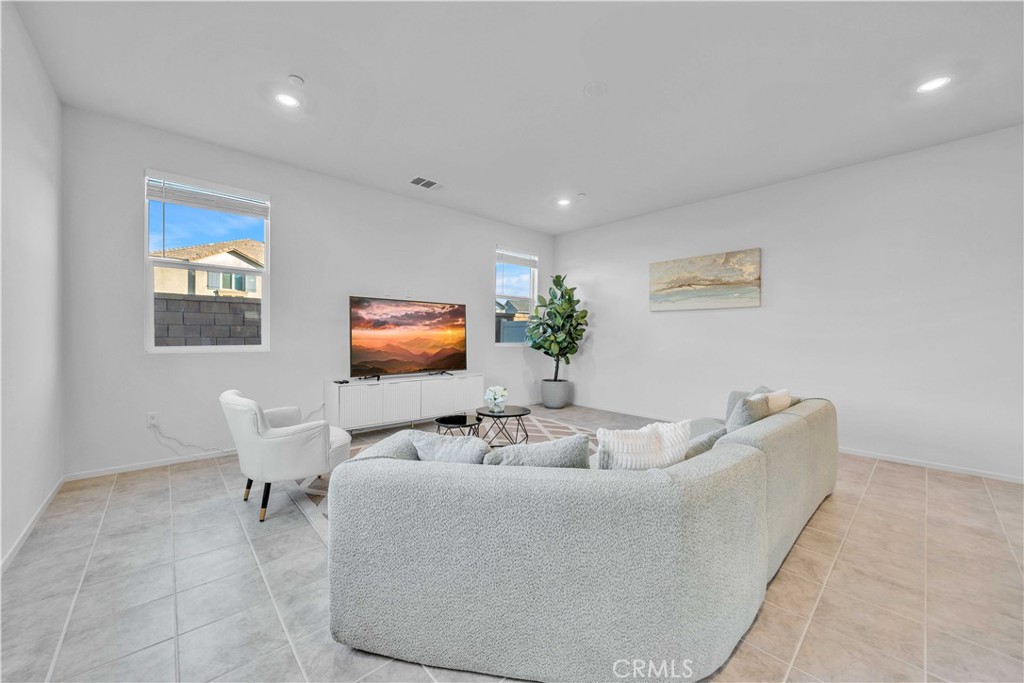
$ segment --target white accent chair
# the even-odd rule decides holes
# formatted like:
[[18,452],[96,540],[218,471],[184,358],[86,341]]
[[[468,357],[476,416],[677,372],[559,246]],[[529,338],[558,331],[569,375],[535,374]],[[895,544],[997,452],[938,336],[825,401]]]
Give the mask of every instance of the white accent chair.
[[219,399],[236,447],[241,471],[248,479],[243,497],[247,501],[254,481],[265,482],[259,521],[265,520],[272,482],[312,478],[330,472],[343,461],[348,459],[351,445],[351,435],[342,429],[328,425],[323,419],[301,424],[301,413],[298,407],[284,407],[264,410],[253,400],[243,397],[238,390],[228,390],[221,394]]

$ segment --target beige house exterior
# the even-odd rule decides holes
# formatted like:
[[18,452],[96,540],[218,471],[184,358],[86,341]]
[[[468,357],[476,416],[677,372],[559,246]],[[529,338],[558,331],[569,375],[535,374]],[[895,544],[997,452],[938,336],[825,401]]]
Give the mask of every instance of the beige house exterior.
[[[202,268],[191,269],[158,267],[154,268],[154,293],[166,293],[261,299],[262,281],[261,271],[265,262],[265,243],[252,240],[235,240],[154,252],[150,255],[196,264]],[[253,275],[218,271],[217,265],[252,270]]]

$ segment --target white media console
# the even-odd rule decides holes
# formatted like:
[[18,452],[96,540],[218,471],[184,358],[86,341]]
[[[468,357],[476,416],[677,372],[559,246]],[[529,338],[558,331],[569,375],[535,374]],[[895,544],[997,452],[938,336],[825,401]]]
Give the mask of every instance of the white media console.
[[339,384],[332,380],[325,381],[325,417],[330,424],[346,429],[361,429],[422,420],[472,410],[484,404],[484,377],[481,373],[457,372],[452,375],[417,376],[374,379],[349,379],[348,384]]

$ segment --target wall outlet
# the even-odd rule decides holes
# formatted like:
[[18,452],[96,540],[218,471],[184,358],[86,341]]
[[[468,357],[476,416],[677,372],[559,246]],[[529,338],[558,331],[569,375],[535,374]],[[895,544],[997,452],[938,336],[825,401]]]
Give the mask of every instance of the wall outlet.
[[156,428],[160,426],[159,414],[155,412],[149,412],[147,415],[147,426],[150,428]]

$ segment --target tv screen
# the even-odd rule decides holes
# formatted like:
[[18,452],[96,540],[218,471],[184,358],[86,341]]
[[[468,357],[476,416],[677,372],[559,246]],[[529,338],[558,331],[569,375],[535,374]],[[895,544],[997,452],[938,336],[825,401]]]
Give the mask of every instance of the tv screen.
[[351,377],[463,370],[467,369],[465,305],[350,296],[350,355]]

